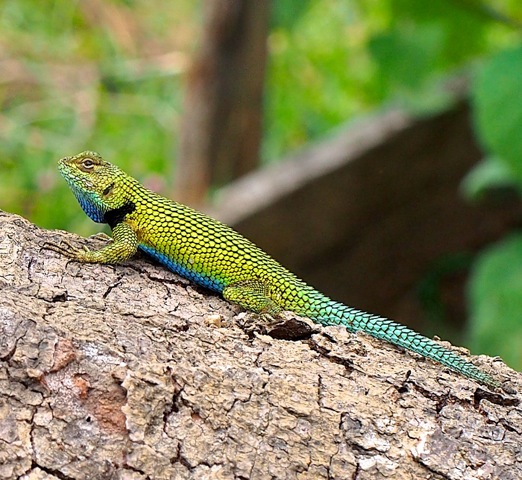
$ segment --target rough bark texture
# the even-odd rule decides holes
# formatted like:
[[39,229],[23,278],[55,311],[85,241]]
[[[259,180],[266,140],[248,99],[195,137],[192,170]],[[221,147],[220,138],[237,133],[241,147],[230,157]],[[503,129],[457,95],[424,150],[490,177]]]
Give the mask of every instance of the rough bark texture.
[[183,119],[181,126],[180,152],[176,175],[176,198],[184,203],[197,206],[203,202],[211,185],[222,185],[254,169],[258,165],[261,134],[263,88],[267,49],[267,41],[270,5],[268,0],[257,2],[246,2],[242,0],[214,0],[204,4],[206,20],[200,46],[187,77]]
[[[350,479],[522,479],[522,411],[516,397],[485,392],[475,384],[435,364],[363,335],[351,335],[341,328],[314,328],[300,340],[276,339],[265,334],[249,334],[238,325],[255,321],[255,316],[238,313],[236,308],[144,258],[119,266],[81,265],[42,248],[45,243],[67,240],[98,248],[105,240],[94,238],[84,241],[64,233],[41,230],[20,217],[0,212],[0,479]],[[522,391],[522,377],[497,360],[481,356],[474,361]]]

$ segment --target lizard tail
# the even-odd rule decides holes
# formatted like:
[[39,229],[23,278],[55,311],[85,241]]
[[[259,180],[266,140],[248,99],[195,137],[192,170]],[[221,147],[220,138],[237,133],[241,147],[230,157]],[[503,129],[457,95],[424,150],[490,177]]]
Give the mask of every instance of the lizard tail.
[[449,350],[438,343],[402,325],[385,318],[358,310],[337,302],[330,301],[327,308],[323,307],[321,314],[316,317],[316,321],[325,325],[342,325],[352,332],[362,331],[374,337],[407,349],[440,363],[452,370],[475,380],[493,389],[499,388],[500,384],[489,375],[482,371],[459,355]]

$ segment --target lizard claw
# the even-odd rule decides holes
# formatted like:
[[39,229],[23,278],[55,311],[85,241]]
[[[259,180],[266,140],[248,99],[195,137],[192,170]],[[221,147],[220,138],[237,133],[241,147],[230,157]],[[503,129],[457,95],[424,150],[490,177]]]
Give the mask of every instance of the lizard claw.
[[72,259],[81,260],[89,252],[88,248],[84,246],[79,248],[72,245],[68,241],[63,240],[58,244],[47,242],[43,244],[42,249],[53,251],[57,253],[65,256]]

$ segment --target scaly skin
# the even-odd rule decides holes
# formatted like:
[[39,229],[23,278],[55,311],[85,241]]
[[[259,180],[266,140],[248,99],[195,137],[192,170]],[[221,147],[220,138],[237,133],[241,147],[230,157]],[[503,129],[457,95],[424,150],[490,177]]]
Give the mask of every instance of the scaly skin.
[[113,242],[98,251],[80,250],[69,245],[61,246],[54,245],[52,249],[81,262],[100,263],[117,263],[129,259],[139,248],[173,271],[201,285],[219,293],[226,299],[254,312],[276,316],[285,310],[304,316],[324,325],[342,325],[352,332],[360,330],[373,336],[441,363],[451,369],[492,388],[497,388],[499,383],[457,354],[404,326],[378,316],[360,311],[334,301],[303,282],[251,242],[229,227],[184,205],[174,202],[148,190],[116,166],[102,159],[99,154],[87,151],[72,157],[65,157],[59,161],[59,169],[85,212],[94,222],[109,223],[113,233]]

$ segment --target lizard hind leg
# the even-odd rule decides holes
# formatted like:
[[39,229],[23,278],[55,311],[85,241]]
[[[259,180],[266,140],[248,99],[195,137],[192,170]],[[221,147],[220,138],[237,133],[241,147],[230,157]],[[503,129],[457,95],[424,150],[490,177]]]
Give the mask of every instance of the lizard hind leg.
[[222,294],[225,299],[242,307],[250,311],[261,314],[267,314],[274,317],[279,316],[283,310],[275,301],[270,298],[267,285],[261,281],[257,280],[248,280],[235,283],[225,287]]

